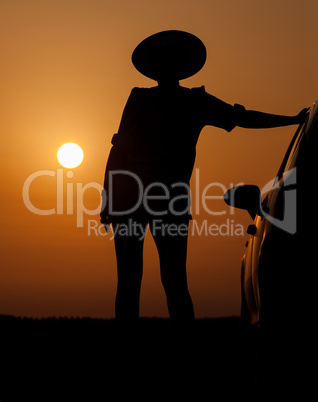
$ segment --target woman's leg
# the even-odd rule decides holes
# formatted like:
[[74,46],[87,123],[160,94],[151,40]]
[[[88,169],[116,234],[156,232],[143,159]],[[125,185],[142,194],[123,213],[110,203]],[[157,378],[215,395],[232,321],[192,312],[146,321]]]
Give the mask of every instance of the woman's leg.
[[124,222],[113,224],[114,237],[117,263],[117,272],[118,276],[117,289],[115,304],[115,317],[121,320],[136,320],[139,316],[139,310],[140,292],[143,269],[143,245],[144,241],[143,230],[146,230],[147,222],[137,222],[132,220]]
[[194,311],[192,301],[188,289],[186,268],[187,250],[188,228],[188,222],[178,223],[162,223],[160,230],[158,223],[150,222],[150,228],[158,250],[160,261],[161,280],[164,287],[167,299],[168,308],[171,319],[178,320],[194,320]]

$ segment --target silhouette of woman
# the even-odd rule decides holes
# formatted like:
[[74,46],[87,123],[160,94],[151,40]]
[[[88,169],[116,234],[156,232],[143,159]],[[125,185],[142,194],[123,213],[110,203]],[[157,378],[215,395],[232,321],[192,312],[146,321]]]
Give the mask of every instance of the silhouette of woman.
[[191,217],[189,183],[195,161],[196,145],[200,132],[204,126],[211,125],[224,129],[229,132],[236,126],[251,128],[261,128],[281,126],[300,123],[303,119],[307,109],[292,117],[275,115],[253,111],[247,111],[243,106],[236,104],[232,106],[207,93],[203,87],[189,89],[179,85],[179,81],[195,74],[203,67],[206,59],[206,50],[204,44],[194,35],[180,31],[171,30],[157,33],[142,41],[133,52],[132,61],[137,70],[146,76],[157,81],[159,86],[148,88],[133,88],[124,110],[118,132],[113,136],[111,149],[106,167],[101,216],[101,222],[106,225],[112,222],[117,260],[118,281],[115,308],[116,319],[131,320],[139,318],[139,304],[143,267],[143,246],[145,232],[148,224],[159,254],[161,278],[167,298],[167,302],[170,318],[176,320],[194,320],[194,309],[188,289],[186,269],[188,226]]

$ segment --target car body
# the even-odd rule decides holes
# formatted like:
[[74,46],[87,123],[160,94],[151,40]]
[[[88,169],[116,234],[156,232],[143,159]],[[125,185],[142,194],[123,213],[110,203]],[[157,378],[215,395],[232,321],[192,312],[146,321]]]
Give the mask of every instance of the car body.
[[245,333],[243,345],[249,360],[249,372],[256,372],[257,382],[282,384],[283,378],[289,383],[302,381],[306,384],[311,375],[309,362],[316,340],[314,336],[317,311],[316,302],[317,233],[318,222],[317,181],[315,174],[317,169],[318,129],[318,103],[316,102],[309,110],[303,123],[299,126],[290,143],[275,179],[261,190],[256,185],[245,185],[233,187],[226,192],[224,199],[227,204],[248,211],[253,220],[246,230],[249,236],[241,266],[241,323]]
[[241,294],[242,298],[241,311],[242,323],[248,327],[264,328],[273,332],[278,329],[290,331],[291,325],[303,323],[313,314],[314,276],[314,266],[317,265],[316,240],[317,217],[315,197],[316,191],[315,177],[318,135],[318,103],[315,103],[308,112],[304,123],[299,126],[291,141],[275,179],[264,187],[261,192],[257,186],[249,185],[238,186],[228,190],[224,197],[226,203],[237,208],[246,209],[254,220],[247,230],[249,237],[245,254],[242,259],[241,278]]

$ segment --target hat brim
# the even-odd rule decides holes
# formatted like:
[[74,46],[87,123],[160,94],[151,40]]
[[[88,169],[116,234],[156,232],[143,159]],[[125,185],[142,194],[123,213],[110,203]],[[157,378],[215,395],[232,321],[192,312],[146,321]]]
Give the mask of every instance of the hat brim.
[[206,49],[202,41],[194,35],[183,31],[171,30],[157,33],[145,39],[137,46],[132,55],[132,63],[139,72],[148,77],[157,81],[164,78],[171,78],[181,80],[189,77],[197,73],[203,66],[206,60]]

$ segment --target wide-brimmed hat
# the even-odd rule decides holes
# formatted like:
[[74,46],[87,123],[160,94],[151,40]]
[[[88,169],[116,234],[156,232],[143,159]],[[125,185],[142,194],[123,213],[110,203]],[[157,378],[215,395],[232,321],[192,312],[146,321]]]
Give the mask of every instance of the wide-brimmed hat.
[[158,81],[162,78],[167,78],[181,80],[189,77],[197,73],[203,66],[206,60],[206,49],[202,41],[194,35],[183,31],[173,30],[169,30],[154,34],[145,39],[137,46],[132,55],[132,61],[136,69],[145,76]]

